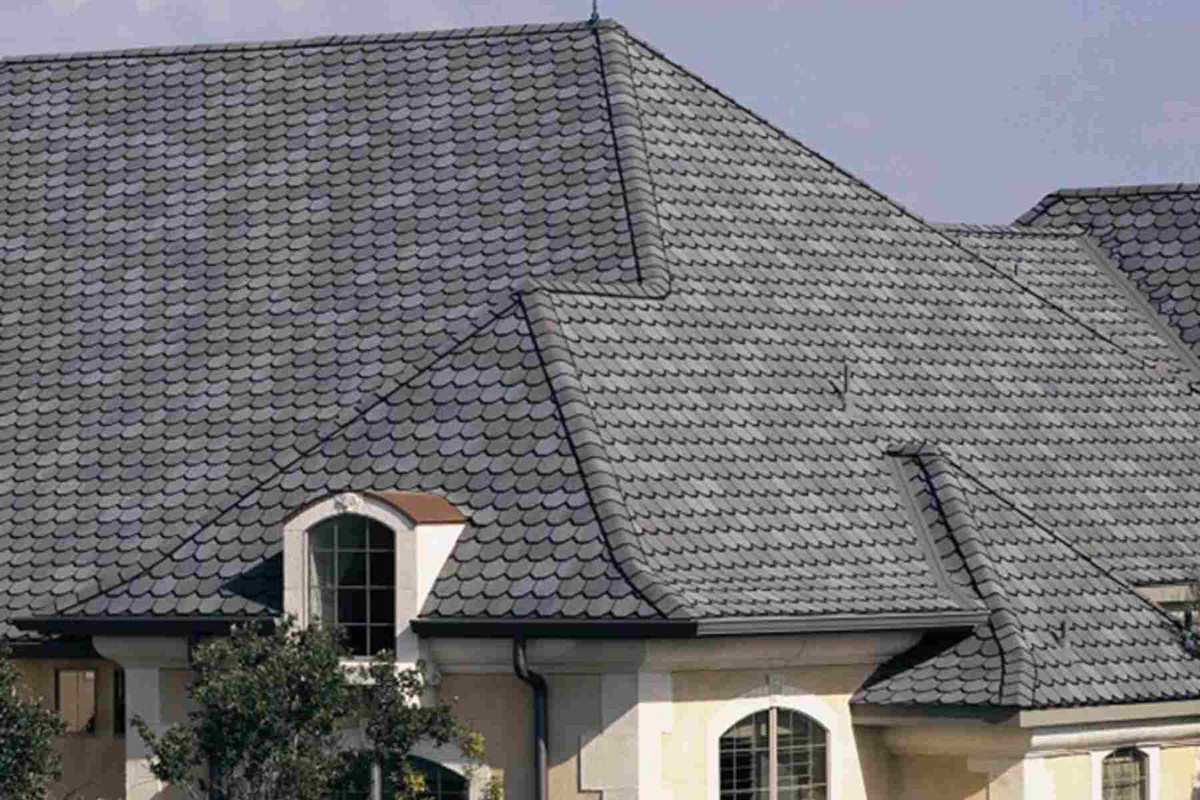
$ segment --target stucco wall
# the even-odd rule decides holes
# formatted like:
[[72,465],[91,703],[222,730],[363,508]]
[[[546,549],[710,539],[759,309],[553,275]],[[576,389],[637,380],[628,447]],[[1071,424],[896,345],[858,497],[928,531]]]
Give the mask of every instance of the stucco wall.
[[875,727],[856,726],[854,732],[867,800],[891,800],[895,766],[893,756],[888,750],[883,740],[882,729]]
[[1045,758],[1046,772],[1053,797],[1059,800],[1090,800],[1091,767],[1089,754],[1083,753]]
[[74,798],[82,800],[122,798],[124,794],[125,739],[113,734],[113,687],[115,664],[102,660],[16,660],[15,664],[21,677],[21,690],[31,697],[40,698],[43,707],[53,710],[55,706],[55,678],[57,670],[94,670],[96,674],[96,734],[77,733],[61,737],[55,747],[63,757],[64,777],[51,788],[50,797],[66,797],[75,792]]
[[1200,789],[1197,785],[1197,773],[1200,766],[1200,746],[1190,745],[1179,747],[1164,747],[1161,756],[1162,779],[1160,800],[1200,800]]
[[532,690],[512,675],[492,674],[459,674],[444,676],[438,690],[438,699],[451,702],[458,719],[483,735],[485,742],[485,762],[493,774],[502,779],[506,798],[532,797]]
[[988,774],[969,771],[967,758],[932,756],[897,756],[894,760],[894,777],[892,791],[888,800],[929,800],[934,797],[940,800],[988,800]]

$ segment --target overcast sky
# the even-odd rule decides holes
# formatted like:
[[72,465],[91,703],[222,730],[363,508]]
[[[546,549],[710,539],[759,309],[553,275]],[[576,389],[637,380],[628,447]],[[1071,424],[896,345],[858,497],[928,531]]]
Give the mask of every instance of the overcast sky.
[[[1008,222],[1055,187],[1200,181],[1200,4],[1194,0],[918,0],[911,2],[876,0],[600,0],[600,11],[827,156],[933,221]],[[395,32],[481,25],[580,20],[590,15],[590,0],[499,0],[495,2],[408,0],[0,0],[0,54],[9,55],[175,44],[291,38],[333,33]]]

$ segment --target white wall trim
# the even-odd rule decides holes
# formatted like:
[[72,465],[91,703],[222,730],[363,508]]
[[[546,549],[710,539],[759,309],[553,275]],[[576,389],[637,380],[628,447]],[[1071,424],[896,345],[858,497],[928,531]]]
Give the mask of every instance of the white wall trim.
[[[1157,745],[1132,745],[1146,755],[1148,779],[1147,783],[1148,795],[1147,800],[1160,800],[1161,790],[1161,747]],[[1092,800],[1103,800],[1102,794],[1103,786],[1103,760],[1121,747],[1114,747],[1106,749],[1090,751],[1091,790],[1089,795]]]
[[768,693],[756,696],[747,696],[728,701],[709,719],[705,742],[708,800],[719,800],[719,737],[740,720],[754,713],[774,707],[785,708],[802,713],[821,724],[827,734],[827,752],[828,800],[838,800],[841,796],[840,766],[848,743],[842,740],[844,726],[839,723],[839,713],[818,695],[780,682],[773,676],[768,676]]

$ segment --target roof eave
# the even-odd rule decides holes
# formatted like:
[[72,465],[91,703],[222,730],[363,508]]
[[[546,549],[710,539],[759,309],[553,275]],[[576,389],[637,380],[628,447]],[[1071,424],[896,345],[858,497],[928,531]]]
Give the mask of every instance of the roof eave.
[[259,622],[270,618],[259,616],[223,617],[33,617],[10,620],[19,630],[71,635],[172,636],[199,634],[227,634],[233,625]]
[[572,639],[690,638],[696,635],[696,622],[691,620],[645,619],[599,619],[595,620],[494,618],[419,618],[412,621],[411,626],[414,632],[423,637],[472,638],[547,638]]
[[750,617],[703,620],[674,620],[662,619],[624,620],[618,619],[588,620],[466,618],[420,618],[412,621],[413,631],[424,637],[484,638],[556,638],[589,639],[677,638],[772,635],[814,633],[922,631],[932,629],[970,629],[987,620],[987,611],[956,611],[949,612],[876,615],[834,615],[819,617]]

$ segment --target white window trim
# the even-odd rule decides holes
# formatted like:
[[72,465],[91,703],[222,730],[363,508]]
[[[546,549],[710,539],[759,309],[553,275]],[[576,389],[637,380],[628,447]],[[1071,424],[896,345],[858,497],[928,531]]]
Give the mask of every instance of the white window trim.
[[827,800],[838,800],[841,795],[839,764],[844,756],[843,751],[845,744],[837,734],[840,727],[837,723],[838,715],[825,701],[815,695],[804,693],[793,693],[788,689],[783,689],[782,693],[740,698],[728,702],[708,721],[706,748],[708,800],[720,800],[719,738],[732,726],[749,715],[775,707],[784,708],[802,713],[820,724],[826,731]]
[[1160,777],[1161,749],[1160,745],[1142,745],[1132,744],[1100,750],[1090,750],[1091,780],[1090,800],[1103,800],[1103,762],[1106,757],[1118,750],[1128,747],[1133,747],[1145,754],[1147,758],[1147,769],[1148,775],[1147,788],[1148,800],[1160,800]]
[[354,493],[344,493],[314,503],[288,520],[283,529],[284,549],[284,611],[297,617],[302,627],[309,625],[309,531],[321,521],[344,514],[356,514],[376,521],[393,531],[395,538],[395,616],[397,633],[408,622],[416,588],[411,559],[402,558],[402,542],[412,536],[413,528],[410,522],[389,504],[365,495]]

